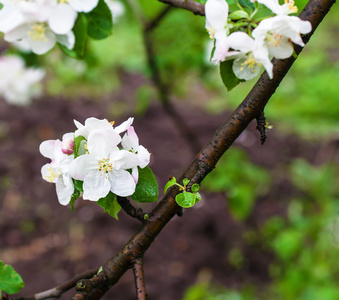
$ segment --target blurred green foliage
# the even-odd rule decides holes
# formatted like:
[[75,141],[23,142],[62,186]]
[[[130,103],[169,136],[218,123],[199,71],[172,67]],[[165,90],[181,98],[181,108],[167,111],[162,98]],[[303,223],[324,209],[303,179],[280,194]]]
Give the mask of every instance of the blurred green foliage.
[[202,189],[211,192],[227,192],[227,205],[234,218],[238,220],[244,220],[251,214],[255,200],[266,193],[270,186],[271,181],[268,172],[256,165],[251,163],[248,156],[244,150],[232,148],[226,153],[218,163],[216,169],[207,176],[202,183]]

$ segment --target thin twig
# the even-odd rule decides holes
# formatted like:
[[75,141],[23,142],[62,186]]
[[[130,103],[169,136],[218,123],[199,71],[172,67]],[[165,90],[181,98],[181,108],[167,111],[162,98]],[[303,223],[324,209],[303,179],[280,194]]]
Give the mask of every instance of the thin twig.
[[58,298],[63,294],[72,288],[76,286],[77,282],[81,279],[84,279],[91,278],[98,272],[99,268],[98,267],[86,271],[82,273],[78,274],[71,279],[58,286],[53,288],[27,297],[11,298],[9,299],[16,300],[37,300],[53,298]]
[[144,276],[143,265],[143,259],[141,258],[134,260],[133,269],[133,271],[135,282],[137,298],[137,300],[146,300],[147,298],[147,294]]
[[141,221],[144,221],[145,219],[145,215],[146,215],[141,208],[135,208],[126,197],[123,197],[117,196],[117,201],[118,203],[121,207],[128,215]]
[[193,0],[159,0],[160,2],[171,5],[172,6],[184,9],[190,11],[196,15],[199,15],[204,16],[205,14],[205,9],[204,5]]

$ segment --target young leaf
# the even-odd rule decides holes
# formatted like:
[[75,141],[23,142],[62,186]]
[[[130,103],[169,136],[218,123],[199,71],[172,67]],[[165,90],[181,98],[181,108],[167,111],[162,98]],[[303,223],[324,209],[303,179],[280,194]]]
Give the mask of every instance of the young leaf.
[[100,198],[97,202],[97,204],[104,208],[104,212],[107,213],[108,213],[113,217],[118,220],[118,214],[121,209],[121,207],[118,203],[117,200],[117,196],[111,192],[109,192],[108,195],[102,198]]
[[12,266],[8,265],[5,265],[0,259],[0,297],[3,290],[4,291],[8,294],[13,294],[17,293],[24,287],[24,283],[20,275],[16,272]]
[[59,46],[64,53],[72,58],[77,59],[82,59],[84,56],[85,47],[87,35],[88,22],[84,14],[83,13],[79,13],[73,28],[72,30],[75,36],[75,43],[73,49],[69,50],[66,46],[59,44]]
[[186,187],[190,180],[186,178],[184,178],[183,181],[184,186]]
[[195,203],[196,197],[194,194],[184,191],[183,192],[177,195],[175,199],[177,203],[177,204],[184,208],[188,208],[192,207]]
[[74,139],[74,158],[76,158],[81,155],[84,154],[85,146],[87,140],[82,136],[79,136]]
[[96,8],[95,8],[90,12],[86,14],[86,15],[88,22],[88,35],[94,39],[100,40],[106,38],[111,35],[113,26],[113,21],[111,12],[109,8],[104,0],[100,0]]
[[233,64],[233,60],[228,60],[220,63],[220,75],[225,86],[228,91],[230,91],[236,86],[240,83],[240,79],[236,77],[234,73],[232,68]]
[[200,184],[194,183],[191,188],[191,191],[194,193],[198,192],[200,188],[199,185]]
[[166,184],[164,188],[164,195],[168,189],[169,188],[174,185],[176,184],[176,178],[174,177],[172,177]]
[[150,202],[156,202],[158,199],[158,185],[155,177],[152,171],[149,167],[146,167],[142,169],[138,167],[139,175],[138,184],[137,182],[136,189],[133,195],[131,195],[131,198],[135,201],[143,203]]

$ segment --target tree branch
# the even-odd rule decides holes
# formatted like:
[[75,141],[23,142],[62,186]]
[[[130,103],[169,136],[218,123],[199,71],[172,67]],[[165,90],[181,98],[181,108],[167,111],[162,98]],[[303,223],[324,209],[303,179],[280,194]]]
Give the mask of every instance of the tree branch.
[[[274,60],[274,77],[271,81],[266,72],[263,73],[248,95],[233,113],[225,123],[221,125],[207,145],[200,151],[180,178],[180,182],[185,178],[191,179],[191,183],[200,183],[206,176],[216,165],[218,161],[241,133],[249,124],[253,120],[260,114],[280,83],[283,79],[296,59],[292,57],[284,60]],[[104,264],[103,271],[105,280],[102,283],[102,288],[106,287],[107,289],[115,284],[128,269],[136,258],[142,257],[156,237],[164,227],[180,209],[174,200],[177,189],[170,189],[149,216],[149,218],[125,246],[122,250]],[[310,0],[302,12],[299,17],[304,20],[309,20],[312,24],[312,32],[303,38],[306,44],[309,39],[331,7],[335,2],[335,0]],[[302,47],[295,47],[296,54],[300,54]]]
[[141,257],[140,259],[136,259],[133,265],[133,270],[135,282],[137,296],[137,300],[145,300],[147,299],[147,295],[145,281],[144,277],[143,264],[143,260]]
[[27,297],[12,298],[10,299],[21,300],[38,300],[42,299],[59,298],[62,294],[66,292],[75,286],[79,280],[84,279],[91,278],[98,272],[99,268],[98,267],[86,271],[82,273],[78,274],[71,279],[56,287]]
[[180,8],[185,9],[192,12],[193,14],[198,15],[204,16],[205,14],[205,9],[204,5],[193,0],[159,0],[160,2],[171,5],[172,6]]
[[138,208],[138,209],[133,206],[128,199],[129,198],[117,196],[117,201],[118,203],[121,207],[128,215],[141,221],[144,221],[145,219],[145,215],[146,215],[141,208]]

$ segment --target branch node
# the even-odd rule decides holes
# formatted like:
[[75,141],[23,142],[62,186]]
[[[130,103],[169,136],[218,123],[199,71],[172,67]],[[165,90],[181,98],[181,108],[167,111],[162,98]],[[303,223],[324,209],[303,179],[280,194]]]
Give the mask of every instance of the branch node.
[[123,197],[117,196],[117,199],[118,203],[127,214],[132,217],[137,219],[142,222],[148,219],[148,214],[144,213],[142,209],[140,208],[135,208],[131,203],[126,197]]

